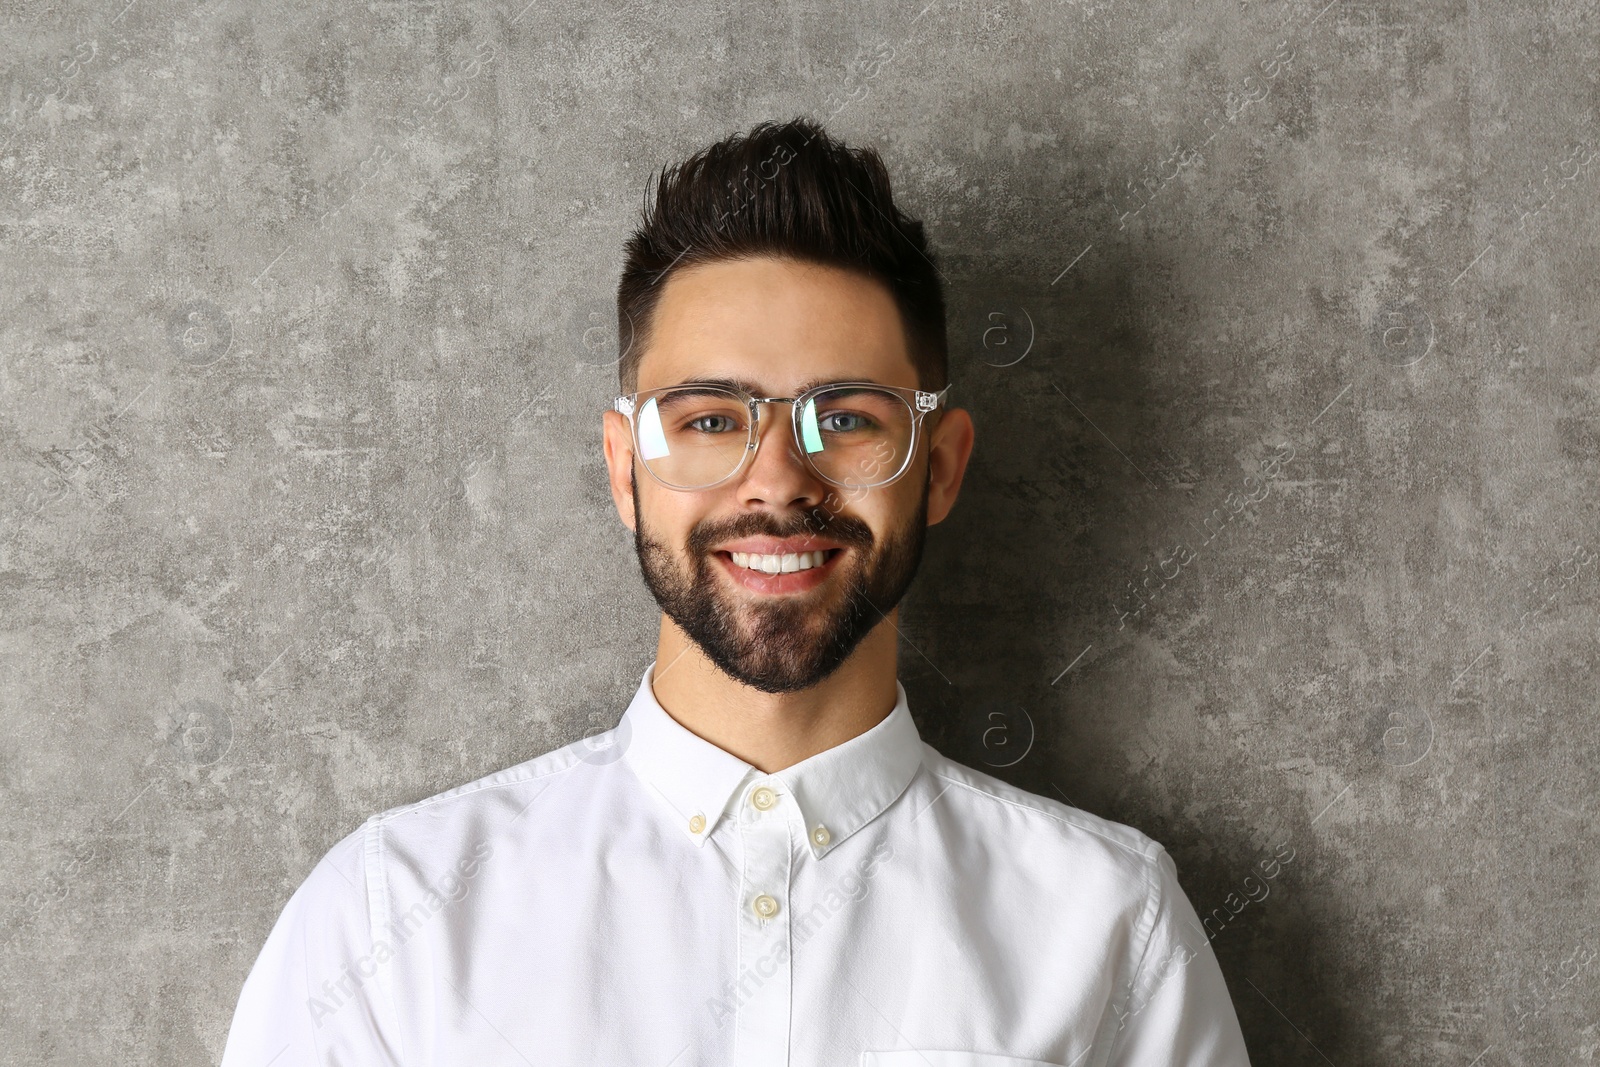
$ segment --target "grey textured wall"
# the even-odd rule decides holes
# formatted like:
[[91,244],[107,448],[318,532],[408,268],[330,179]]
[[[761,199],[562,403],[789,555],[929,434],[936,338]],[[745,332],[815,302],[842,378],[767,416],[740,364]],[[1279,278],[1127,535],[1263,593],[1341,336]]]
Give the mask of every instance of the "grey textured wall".
[[1168,845],[1224,965],[1256,1064],[1592,1064],[1600,1047],[1596,683],[1600,374],[1596,371],[1597,19],[1595,4],[1315,0],[732,6],[92,2],[52,5],[6,3],[0,138],[0,478],[3,921],[0,1057],[15,1063],[197,1064],[218,1058],[239,986],[285,899],[327,847],[367,817],[613,725],[653,651],[655,615],[603,483],[598,414],[614,390],[613,292],[624,239],[651,168],[758,120],[812,114],[848,140],[877,144],[945,259],[956,393],[978,422],[978,447],[956,515],[932,534],[920,582],[904,606],[902,672],[923,736],[957,759],[1144,830]]

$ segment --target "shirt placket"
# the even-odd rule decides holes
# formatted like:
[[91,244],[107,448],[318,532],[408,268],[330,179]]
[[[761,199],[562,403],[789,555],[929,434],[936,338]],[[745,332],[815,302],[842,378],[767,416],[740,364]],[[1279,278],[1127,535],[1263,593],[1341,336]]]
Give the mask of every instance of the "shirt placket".
[[790,811],[793,801],[770,782],[756,782],[740,802],[738,825],[742,841],[742,865],[738,909],[738,970],[736,979],[734,1063],[739,1067],[788,1067],[791,1012],[790,920],[792,844]]

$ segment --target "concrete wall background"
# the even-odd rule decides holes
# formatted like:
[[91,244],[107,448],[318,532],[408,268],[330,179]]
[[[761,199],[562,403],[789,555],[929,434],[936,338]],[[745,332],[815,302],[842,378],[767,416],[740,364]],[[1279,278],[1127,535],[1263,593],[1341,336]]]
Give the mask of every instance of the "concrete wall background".
[[956,516],[936,530],[905,613],[901,671],[925,737],[957,759],[1144,830],[1167,844],[1215,940],[1256,1064],[1592,1064],[1600,1047],[1596,683],[1600,378],[1596,371],[1597,17],[1594,5],[1289,0],[749,6],[410,4],[255,6],[236,0],[6,4],[0,146],[0,612],[4,1059],[21,1064],[215,1062],[242,979],[284,901],[327,847],[365,818],[613,725],[653,651],[655,613],[603,484],[598,415],[614,390],[613,289],[624,239],[652,168],[756,120],[812,114],[849,141],[876,143],[945,259],[956,395],[978,420],[978,448]]

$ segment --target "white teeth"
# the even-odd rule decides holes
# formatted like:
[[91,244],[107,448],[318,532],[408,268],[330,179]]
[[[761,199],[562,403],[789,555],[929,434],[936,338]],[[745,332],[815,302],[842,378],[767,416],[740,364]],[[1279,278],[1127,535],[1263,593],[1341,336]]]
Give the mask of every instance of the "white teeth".
[[730,553],[734,563],[739,566],[771,574],[789,573],[807,570],[821,565],[826,561],[827,553],[824,549],[812,552],[790,553],[781,555],[734,552]]

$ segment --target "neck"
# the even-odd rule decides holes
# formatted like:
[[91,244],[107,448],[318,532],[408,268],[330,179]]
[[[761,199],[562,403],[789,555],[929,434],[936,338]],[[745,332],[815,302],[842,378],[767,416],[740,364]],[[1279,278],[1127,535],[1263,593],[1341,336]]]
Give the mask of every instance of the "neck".
[[794,693],[772,694],[751,688],[725,674],[667,617],[663,615],[652,682],[653,693],[664,710],[686,729],[766,773],[774,773],[864,733],[887,717],[897,701],[897,607],[867,635],[841,666],[815,687]]

